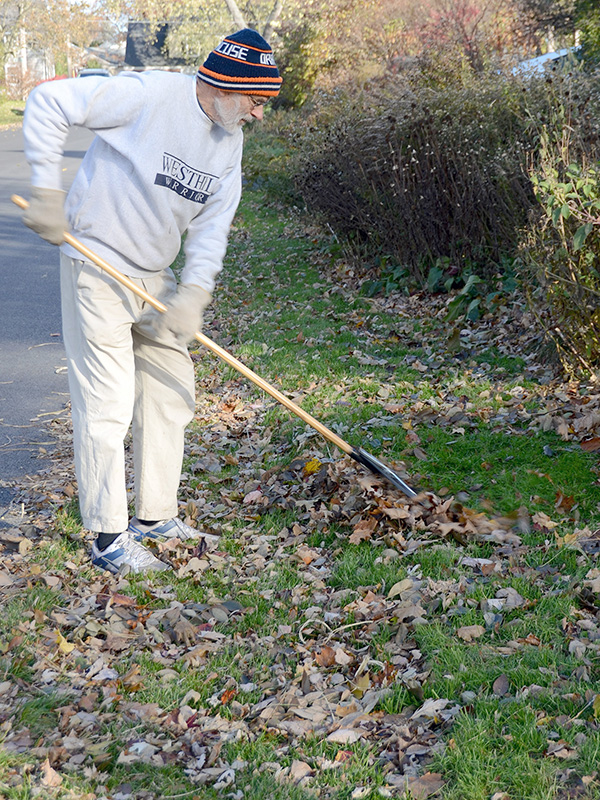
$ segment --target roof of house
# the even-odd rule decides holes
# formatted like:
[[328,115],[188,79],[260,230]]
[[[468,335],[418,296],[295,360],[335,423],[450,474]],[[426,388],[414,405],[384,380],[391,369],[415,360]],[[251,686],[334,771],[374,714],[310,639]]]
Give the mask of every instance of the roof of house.
[[513,74],[532,75],[538,75],[543,74],[547,67],[551,67],[562,61],[566,61],[570,55],[574,56],[580,47],[571,47],[544,54],[534,58],[523,61],[513,68]]

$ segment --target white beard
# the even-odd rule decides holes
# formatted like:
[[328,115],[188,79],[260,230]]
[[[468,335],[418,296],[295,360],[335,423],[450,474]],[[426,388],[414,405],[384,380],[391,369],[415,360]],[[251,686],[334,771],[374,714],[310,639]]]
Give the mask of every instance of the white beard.
[[214,102],[215,122],[225,129],[228,133],[235,133],[241,126],[244,122],[251,121],[252,114],[241,115],[243,98],[240,95],[226,98],[220,96],[215,98]]

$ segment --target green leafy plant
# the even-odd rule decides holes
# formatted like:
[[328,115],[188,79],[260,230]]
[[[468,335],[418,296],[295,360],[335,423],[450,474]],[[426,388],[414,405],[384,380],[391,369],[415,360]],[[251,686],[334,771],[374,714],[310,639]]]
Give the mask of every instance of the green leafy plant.
[[530,229],[525,249],[535,282],[529,287],[530,304],[551,339],[566,370],[570,372],[584,371],[594,376],[600,364],[600,312],[597,307],[600,294],[600,171],[593,161],[594,151],[587,142],[581,141],[572,125],[568,107],[563,107],[553,125],[544,125],[540,135],[539,162],[532,171],[531,178],[536,197],[541,207],[541,220]]

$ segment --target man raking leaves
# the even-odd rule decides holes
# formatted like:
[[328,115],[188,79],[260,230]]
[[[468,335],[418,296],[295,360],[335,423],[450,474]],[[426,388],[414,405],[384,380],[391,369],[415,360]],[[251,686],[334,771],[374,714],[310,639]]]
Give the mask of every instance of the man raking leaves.
[[[241,194],[242,125],[263,116],[263,104],[279,93],[281,81],[269,44],[256,32],[245,28],[222,41],[194,76],[161,72],[125,73],[113,78],[92,77],[42,84],[29,96],[24,119],[25,152],[32,169],[31,201],[23,221],[48,241],[61,245],[61,287],[64,341],[67,355],[80,509],[84,526],[98,535],[92,547],[92,563],[114,573],[127,568],[135,572],[169,569],[142,544],[144,539],[200,538],[202,546],[210,546],[214,538],[200,534],[177,518],[177,493],[182,464],[185,428],[194,416],[194,369],[186,345],[198,331],[226,250],[228,232]],[[169,308],[161,314],[99,270],[63,239],[65,229]],[[96,134],[65,200],[61,184],[61,160],[68,131],[71,126],[87,127]],[[132,422],[135,476],[135,517],[129,521],[125,476],[124,438]],[[186,231],[184,268],[179,286],[170,268]]]

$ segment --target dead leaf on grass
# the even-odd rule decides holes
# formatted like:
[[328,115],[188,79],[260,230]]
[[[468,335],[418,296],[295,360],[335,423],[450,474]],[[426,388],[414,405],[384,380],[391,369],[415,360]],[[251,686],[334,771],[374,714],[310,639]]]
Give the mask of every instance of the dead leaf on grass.
[[457,636],[462,639],[466,642],[470,642],[482,636],[485,632],[485,628],[480,625],[473,625],[469,626],[464,626],[460,628],[455,632]]
[[569,744],[569,743],[562,739],[558,740],[559,741],[548,740],[548,746],[545,753],[546,757],[552,757],[564,760],[574,759],[578,757],[578,751]]
[[493,684],[492,689],[494,695],[501,697],[507,694],[509,690],[510,686],[508,678],[505,674],[502,674],[496,678]]
[[355,526],[353,532],[349,538],[350,543],[354,544],[358,544],[362,541],[369,540],[377,527],[377,521],[373,518],[369,519],[363,519]]
[[581,449],[587,452],[595,452],[600,450],[600,437],[595,437],[585,440],[580,443]]
[[44,787],[49,788],[55,788],[61,785],[63,781],[63,779],[61,775],[53,769],[48,758],[46,758],[42,765],[42,777],[41,782]]
[[344,728],[340,728],[327,736],[327,741],[333,743],[345,745],[352,744],[358,741],[361,737],[361,732],[355,729]]
[[321,648],[319,653],[315,653],[315,660],[319,666],[327,668],[333,666],[336,662],[336,653],[334,649],[324,644]]
[[407,784],[407,788],[414,800],[425,800],[439,792],[446,783],[442,778],[441,774],[428,772],[421,776],[416,778],[409,778]]

